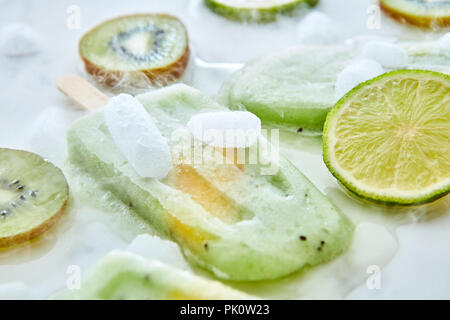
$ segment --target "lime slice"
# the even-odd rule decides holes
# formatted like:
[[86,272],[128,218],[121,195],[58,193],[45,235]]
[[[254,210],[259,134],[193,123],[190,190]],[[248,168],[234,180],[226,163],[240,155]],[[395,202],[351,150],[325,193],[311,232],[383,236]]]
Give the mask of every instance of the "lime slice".
[[378,202],[408,205],[428,202],[443,196],[450,191],[450,76],[432,71],[410,70],[401,70],[387,73],[363,83],[353,89],[339,100],[327,117],[324,128],[323,139],[324,160],[333,175],[351,191],[362,197]]
[[232,20],[255,22],[269,22],[275,20],[279,14],[287,13],[292,11],[297,8],[300,4],[307,3],[313,7],[319,0],[205,0],[205,4],[214,12]]
[[446,0],[380,0],[380,7],[384,12],[400,22],[405,22],[422,27],[428,28],[445,27],[450,25],[450,1]]

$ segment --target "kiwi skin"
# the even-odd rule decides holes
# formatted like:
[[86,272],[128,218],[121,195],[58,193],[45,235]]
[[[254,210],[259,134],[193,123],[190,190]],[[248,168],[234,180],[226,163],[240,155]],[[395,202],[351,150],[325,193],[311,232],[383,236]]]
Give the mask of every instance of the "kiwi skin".
[[[10,237],[0,237],[0,249],[8,248],[14,246],[22,244],[36,238],[40,236],[53,226],[61,217],[66,210],[69,199],[70,194],[68,185],[66,180],[67,189],[66,200],[59,210],[48,219],[46,220],[38,226],[26,232],[14,235]],[[31,154],[37,157],[41,157],[40,156],[31,152],[20,150],[16,150],[10,149],[0,148],[0,152],[4,150],[26,153]],[[62,170],[54,166],[61,174],[64,177]]]
[[386,14],[397,21],[402,23],[406,23],[420,27],[426,29],[432,29],[438,27],[450,27],[450,16],[436,17],[434,18],[414,15],[402,12],[385,4],[384,2],[380,0],[379,3],[381,10]]
[[[95,80],[110,87],[116,86],[121,80],[124,73],[140,75],[138,73],[143,73],[149,79],[151,84],[158,87],[167,85],[178,79],[183,75],[189,61],[190,53],[189,43],[186,45],[186,49],[182,56],[171,64],[160,68],[150,69],[144,69],[136,71],[126,71],[126,72],[115,70],[108,70],[96,65],[84,57],[81,52],[81,40],[78,46],[79,55],[85,66],[85,70],[96,79]],[[112,18],[105,21],[87,32],[83,37],[94,29],[99,28],[104,24],[119,18],[145,16],[148,14],[132,14]],[[158,14],[158,16],[179,19],[176,17],[169,14]],[[188,36],[186,33],[186,37],[188,40]]]
[[[181,77],[186,69],[189,59],[190,53],[189,46],[187,46],[185,51],[181,58],[176,61],[172,64],[162,68],[134,71],[127,71],[128,74],[137,73],[135,74],[144,73],[153,85],[157,86],[166,85]],[[107,70],[92,63],[80,54],[80,56],[85,66],[86,71],[98,81],[108,86],[113,87],[118,84],[123,76],[123,71]]]

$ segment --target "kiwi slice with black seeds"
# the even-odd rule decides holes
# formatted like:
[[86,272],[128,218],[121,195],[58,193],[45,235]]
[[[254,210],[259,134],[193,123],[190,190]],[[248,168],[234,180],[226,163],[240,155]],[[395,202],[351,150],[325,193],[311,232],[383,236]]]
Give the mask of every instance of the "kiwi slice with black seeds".
[[107,21],[95,27],[83,36],[79,43],[79,52],[88,73],[93,75],[95,79],[109,86],[115,86],[125,81],[133,84],[143,78],[150,81],[151,86],[163,86],[175,81],[182,76],[187,66],[189,58],[189,46],[187,32],[182,22],[176,17],[165,14],[138,14],[118,17]]
[[26,151],[0,148],[0,248],[10,247],[30,240],[37,237],[54,225],[64,211],[69,197],[69,188],[62,171],[49,162],[38,155]]

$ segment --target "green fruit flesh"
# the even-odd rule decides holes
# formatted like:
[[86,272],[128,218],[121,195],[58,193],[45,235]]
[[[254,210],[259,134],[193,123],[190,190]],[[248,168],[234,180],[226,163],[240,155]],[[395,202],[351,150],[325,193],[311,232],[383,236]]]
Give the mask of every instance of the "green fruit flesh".
[[392,9],[403,13],[409,15],[421,17],[422,16],[431,18],[446,17],[450,17],[450,3],[445,0],[385,0],[381,0],[382,5]]
[[261,1],[249,0],[205,0],[205,4],[214,12],[232,20],[251,22],[270,22],[276,20],[279,15],[291,12],[301,5],[306,3],[312,6],[317,4],[318,0],[265,0]]
[[230,300],[239,299],[254,299],[256,298],[230,288],[218,282],[204,279],[154,260],[149,260],[126,252],[114,251],[99,261],[90,272],[79,290],[61,297],[71,299],[124,300],[197,300],[226,299]]
[[68,185],[61,171],[50,163],[39,156],[30,152],[8,149],[0,149],[0,247],[8,246],[21,243],[39,235],[49,227],[49,222],[57,216],[65,206],[68,199]]
[[188,47],[188,38],[184,25],[176,18],[168,15],[154,14],[144,14],[140,15],[124,16],[104,22],[90,31],[80,40],[79,47],[81,56],[95,66],[108,71],[140,71],[167,68],[182,58]]
[[328,115],[323,136],[324,146],[324,161],[335,177],[355,194],[378,202],[408,205],[428,202],[443,196],[450,191],[450,76],[430,71],[412,70],[401,70],[387,73],[359,85],[344,96]]
[[450,2],[446,0],[380,0],[381,8],[386,12],[398,20],[409,22],[409,23],[423,27],[431,27],[450,26]]
[[284,128],[295,132],[299,129],[320,132],[328,112],[337,101],[335,87],[335,83],[339,73],[353,61],[354,57],[349,48],[339,47],[315,46],[317,47],[295,47],[272,53],[246,65],[243,69],[239,70],[228,79],[219,93],[220,101],[231,109],[245,109],[257,115],[266,125]]
[[[210,270],[217,276],[233,280],[250,280],[275,279],[296,271],[307,265],[314,265],[335,257],[347,248],[352,234],[352,224],[291,164],[285,158],[280,157],[278,173],[271,175],[263,175],[261,169],[274,164],[269,161],[263,165],[255,164],[245,164],[240,167],[234,164],[203,163],[199,165],[176,165],[167,178],[161,181],[139,177],[115,146],[105,125],[103,116],[100,112],[78,121],[68,132],[68,140],[70,161],[98,181],[103,189],[111,192],[127,205],[132,202],[133,209],[163,235],[171,238],[179,244],[189,261]],[[151,92],[137,97],[154,119],[160,130],[169,140],[174,129],[185,126],[192,115],[202,112],[227,110],[195,90],[183,85],[175,85],[170,87]],[[221,150],[210,155],[223,157]],[[307,241],[300,240],[299,236],[307,236]]]
[[409,68],[414,69],[429,70],[444,73],[450,75],[450,51],[448,48],[444,48],[438,41],[423,41],[421,42],[407,42],[401,43],[401,46],[405,48],[408,52],[409,58]]

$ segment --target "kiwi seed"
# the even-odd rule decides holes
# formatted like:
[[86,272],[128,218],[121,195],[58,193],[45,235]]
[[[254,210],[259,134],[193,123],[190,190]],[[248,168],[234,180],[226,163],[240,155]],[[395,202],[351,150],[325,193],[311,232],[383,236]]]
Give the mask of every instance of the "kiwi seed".
[[59,218],[64,211],[69,197],[69,189],[62,171],[46,160],[35,154],[25,151],[0,148],[0,176],[2,177],[0,185],[0,248],[13,246],[30,240],[40,235],[50,228]]
[[79,51],[87,72],[100,82],[109,86],[122,85],[124,80],[132,85],[144,76],[145,79],[149,80],[152,86],[164,86],[174,81],[183,75],[189,59],[188,35],[182,22],[176,17],[164,14],[135,14],[137,15],[122,16],[107,21],[95,27],[82,37],[79,43]]

